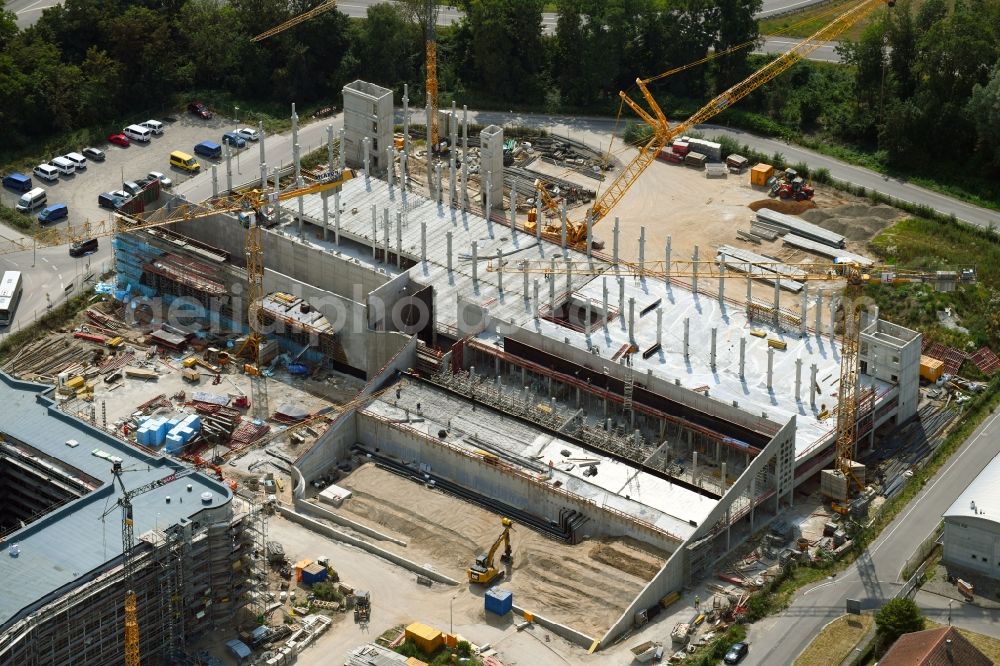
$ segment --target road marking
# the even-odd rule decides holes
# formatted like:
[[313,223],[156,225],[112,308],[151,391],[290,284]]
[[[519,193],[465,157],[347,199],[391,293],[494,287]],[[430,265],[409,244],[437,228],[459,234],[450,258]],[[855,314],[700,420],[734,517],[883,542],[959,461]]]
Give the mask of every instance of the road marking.
[[895,527],[886,534],[880,543],[879,543],[872,549],[871,554],[874,555],[879,549],[905,521],[910,514],[914,511],[921,501],[929,495],[933,489],[946,475],[965,453],[972,449],[972,445],[985,433],[1000,416],[1000,411],[989,420],[974,439],[968,441],[965,446],[943,472],[939,473],[934,481],[917,499],[910,508],[897,523]]

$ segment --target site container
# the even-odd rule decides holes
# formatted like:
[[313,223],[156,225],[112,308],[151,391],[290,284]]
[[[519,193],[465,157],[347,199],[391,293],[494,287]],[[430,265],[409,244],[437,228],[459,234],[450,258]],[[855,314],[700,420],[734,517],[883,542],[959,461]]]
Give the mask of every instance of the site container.
[[501,616],[505,615],[512,610],[513,598],[512,592],[498,588],[492,588],[485,593],[485,610]]
[[925,355],[921,355],[920,362],[920,377],[929,382],[936,382],[943,374],[944,363],[937,359]]
[[767,164],[761,163],[754,166],[751,170],[751,185],[758,186],[766,186],[768,180],[774,175],[774,166]]
[[429,656],[433,655],[440,649],[444,642],[444,638],[441,631],[422,623],[412,623],[405,628],[405,637],[410,640],[422,651]]
[[672,144],[673,152],[679,155],[684,156],[690,151],[690,147],[688,142],[684,140],[675,140]]

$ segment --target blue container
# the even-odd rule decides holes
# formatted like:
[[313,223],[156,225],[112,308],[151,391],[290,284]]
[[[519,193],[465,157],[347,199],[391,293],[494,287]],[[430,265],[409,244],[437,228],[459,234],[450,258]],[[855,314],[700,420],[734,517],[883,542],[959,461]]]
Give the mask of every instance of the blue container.
[[485,610],[501,616],[505,615],[512,610],[513,600],[513,596],[512,592],[498,588],[492,588],[485,593]]

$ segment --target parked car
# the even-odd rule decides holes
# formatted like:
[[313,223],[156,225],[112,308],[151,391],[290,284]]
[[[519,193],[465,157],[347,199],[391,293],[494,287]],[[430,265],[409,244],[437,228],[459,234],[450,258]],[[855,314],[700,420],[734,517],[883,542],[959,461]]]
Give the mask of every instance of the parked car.
[[91,160],[99,162],[103,162],[106,158],[104,151],[93,147],[87,147],[82,150],[82,154],[87,158]]
[[143,185],[136,181],[127,181],[123,183],[123,190],[127,195],[131,196],[135,196],[142,191]]
[[[98,203],[100,207],[114,210],[120,207],[131,198],[125,193],[121,191],[109,192],[101,193],[98,197]],[[126,194],[124,198],[122,194]]]
[[69,253],[71,257],[80,257],[97,251],[99,247],[99,242],[97,238],[91,238],[91,239],[73,242],[70,246]]
[[161,172],[155,171],[151,171],[148,175],[149,178],[159,180],[162,188],[167,188],[172,187],[172,180]]
[[163,123],[157,120],[151,119],[140,123],[140,125],[148,129],[155,135],[163,135]]
[[66,204],[58,203],[56,204],[52,204],[44,208],[38,215],[38,221],[41,223],[48,223],[55,222],[68,217],[68,208]]
[[724,657],[724,663],[732,665],[740,663],[746,656],[748,654],[749,648],[748,644],[744,642],[739,642],[732,645]]
[[46,163],[36,166],[33,170],[33,174],[40,178],[50,182],[58,180],[59,176],[59,171],[50,164]]
[[244,148],[246,145],[246,139],[235,132],[228,132],[223,134],[222,141],[224,143],[237,148]]
[[116,133],[118,134],[113,134],[108,137],[108,141],[113,144],[123,147],[128,147],[130,144],[128,137],[121,133]]
[[260,137],[258,131],[254,129],[245,127],[240,129],[236,130],[236,134],[242,137],[248,141],[258,141]]
[[87,160],[85,156],[76,152],[70,152],[63,156],[67,160],[71,161],[75,166],[77,171],[87,169]]
[[14,172],[3,177],[3,186],[21,192],[27,192],[32,189],[33,185],[30,177],[24,174],[18,172]]
[[206,105],[199,101],[194,101],[188,104],[188,111],[193,114],[203,119],[211,119],[213,115]]
[[204,141],[194,146],[194,151],[196,155],[199,155],[205,157],[218,159],[221,155],[221,146],[215,142],[209,141]]

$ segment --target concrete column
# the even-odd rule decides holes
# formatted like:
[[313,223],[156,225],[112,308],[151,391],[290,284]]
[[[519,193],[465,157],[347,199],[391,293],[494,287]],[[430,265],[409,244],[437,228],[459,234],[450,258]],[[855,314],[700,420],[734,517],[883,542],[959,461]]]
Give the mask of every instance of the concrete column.
[[450,275],[453,269],[453,235],[451,231],[447,231],[446,234],[447,258],[447,269]]
[[592,318],[592,301],[588,296],[586,300],[584,329],[586,334],[589,340],[590,335]]
[[[300,161],[301,153],[299,144],[297,142],[293,144],[293,155],[295,174],[295,186],[299,188],[304,187],[304,181],[301,175]],[[299,235],[302,236],[304,232],[303,228],[304,222],[304,201],[302,197],[297,197],[298,216],[297,229]]]
[[[273,190],[275,193],[279,192],[279,169],[275,168],[272,172],[273,184]],[[273,211],[277,222],[280,222],[281,216],[281,208],[279,204],[275,204]]]
[[370,176],[370,141],[368,137],[363,137],[363,166],[366,179]]
[[822,328],[822,311],[823,293],[821,290],[817,290],[815,310],[815,331],[817,335],[821,335]]
[[619,261],[619,244],[620,222],[620,218],[616,216],[613,228],[613,262],[616,266]]
[[779,331],[781,327],[780,310],[780,280],[776,279],[774,283],[774,325]]
[[371,209],[372,236],[371,240],[372,244],[372,253],[373,261],[376,259],[377,255],[378,235],[377,220],[377,212],[376,205],[372,204]]
[[683,344],[683,353],[685,361],[689,361],[689,339],[690,321],[688,317],[684,317],[684,321]]
[[463,146],[462,149],[461,184],[460,193],[461,209],[464,214],[466,210],[468,198],[467,186],[468,144],[468,124],[467,107],[463,104],[462,141]]
[[408,153],[404,150],[400,155],[400,189],[405,202],[405,194],[407,190],[408,179],[407,174],[407,167]]
[[561,205],[560,211],[561,225],[561,247],[564,252],[567,248],[567,217],[565,199]]
[[267,163],[262,162],[260,165],[261,183],[260,187],[262,192],[266,192],[268,188]]
[[641,226],[638,244],[638,262],[640,265],[640,267],[644,267],[645,257],[645,226]]
[[404,84],[403,99],[403,118],[404,152],[409,152],[410,148],[409,129],[409,107],[408,84]]
[[401,268],[402,258],[402,215],[401,211],[396,211],[396,252],[397,258],[396,260],[397,268]]
[[692,267],[693,276],[692,281],[692,293],[697,295],[698,291],[698,271],[699,251],[699,247],[695,245],[692,258],[693,262]]
[[662,325],[663,309],[659,307],[656,310],[657,323],[656,344],[661,346],[662,342]]
[[321,193],[322,212],[323,220],[323,240],[326,241],[328,236],[329,222],[329,214],[328,205],[329,191]]
[[720,304],[724,302],[725,281],[725,277],[726,267],[724,263],[720,263],[719,266],[718,293],[718,300]]
[[390,229],[391,225],[390,220],[390,214],[388,208],[383,208],[383,239],[384,255],[383,260],[386,265],[389,265],[390,243]]
[[517,199],[516,190],[512,188],[509,196],[510,212],[510,224],[512,241],[516,244],[517,240],[516,231],[516,209]]
[[666,241],[665,248],[665,266],[664,270],[667,277],[667,281],[669,284],[669,277],[671,273],[672,249],[672,236],[668,236]]
[[232,179],[232,172],[231,163],[232,151],[229,145],[225,145],[225,150],[224,154],[226,166],[226,191],[231,192],[233,188]]
[[[639,429],[635,429],[633,435],[633,441],[635,448],[639,449],[641,445],[641,434]],[[634,424],[634,410],[632,413],[632,421]]]
[[471,245],[472,265],[472,277],[474,290],[478,288],[478,243],[474,241]]
[[259,161],[261,165],[266,164],[265,147],[265,136],[264,125],[262,121],[258,124],[259,143],[258,141],[259,151]]
[[716,369],[717,351],[717,331],[716,327],[712,327],[711,330],[710,357],[710,366],[713,371]]
[[813,410],[816,406],[816,399],[815,401],[818,369],[816,364],[812,364],[810,368],[810,405]]
[[335,171],[334,156],[334,151],[333,128],[332,123],[327,126],[327,135],[328,171],[332,173]]
[[533,282],[533,299],[535,316],[537,317],[539,306],[539,282],[536,278]]
[[803,286],[801,303],[800,324],[800,335],[805,335],[807,331],[807,319],[806,321],[808,302],[808,282],[804,282]]
[[603,320],[606,326],[609,304],[609,292],[607,284],[607,279],[604,277],[602,277],[602,296],[603,316]]
[[219,193],[218,186],[218,181],[217,166],[213,164],[211,168],[211,173],[212,187],[213,197],[217,197]]
[[339,246],[341,208],[340,205],[340,192],[338,191],[334,193],[334,242]]
[[767,347],[767,388],[770,392],[773,388],[773,367],[774,347]]
[[[544,207],[540,189],[536,189],[535,203],[536,217],[536,240],[540,241],[544,216]],[[538,246],[543,255],[544,253],[544,247],[540,242]]]
[[454,205],[456,198],[456,168],[455,156],[457,152],[457,121],[456,104],[453,100],[450,118],[449,167],[449,201],[450,205]]
[[525,300],[528,300],[529,296],[529,274],[526,269],[527,264],[526,260],[522,260],[521,265],[523,281],[522,293]]
[[554,311],[555,295],[555,285],[557,277],[556,272],[556,261],[555,257],[551,257],[551,264],[549,280],[549,291],[550,311]]
[[427,226],[426,221],[421,221],[421,261],[426,263],[427,259],[427,255],[426,251],[427,247],[426,240]]
[[749,272],[746,277],[746,301],[748,305],[752,302],[752,279]]
[[692,478],[696,484],[700,487],[700,482],[699,484],[697,478],[698,460],[698,451],[692,451]]
[[628,330],[629,342],[634,344],[635,339],[634,336],[635,310],[635,298],[631,296],[628,300]]
[[617,278],[618,282],[619,290],[619,310],[624,317],[625,309],[625,283],[623,277]]
[[346,161],[345,138],[345,129],[342,127],[339,132],[339,142],[340,147],[339,154],[339,168],[342,172],[346,167]]
[[432,145],[432,121],[430,100],[427,100],[425,107],[425,121],[426,135],[425,144],[427,148],[427,171],[426,176],[430,195],[432,199],[436,198],[436,192],[434,192],[433,169],[433,157],[436,147]]
[[498,292],[503,294],[503,266],[502,251],[499,247],[497,250],[497,266],[498,288]]
[[800,402],[801,390],[801,380],[802,360],[801,354],[796,358],[795,365],[796,363],[795,380],[795,394],[796,402]]
[[443,202],[442,171],[442,167],[440,163],[435,165],[435,177],[436,199],[440,206]]
[[486,184],[485,201],[484,208],[485,206],[484,216],[488,222],[491,219],[492,207],[493,204],[491,199],[492,187],[492,178],[488,173],[485,178]]
[[390,146],[386,148],[387,162],[387,170],[386,174],[388,187],[391,193],[394,186],[394,176],[395,152],[394,147]]
[[742,380],[745,376],[745,362],[746,342],[747,342],[745,334],[743,334],[740,339],[739,356],[739,375]]

